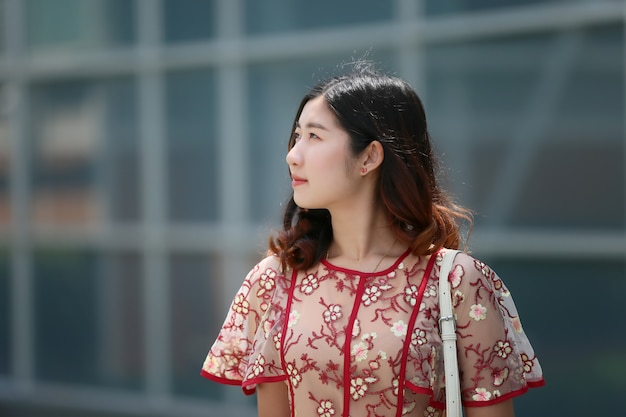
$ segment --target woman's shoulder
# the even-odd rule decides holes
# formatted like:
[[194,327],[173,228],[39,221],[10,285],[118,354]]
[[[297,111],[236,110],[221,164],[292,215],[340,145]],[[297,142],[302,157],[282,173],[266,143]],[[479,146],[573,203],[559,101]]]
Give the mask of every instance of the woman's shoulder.
[[[455,278],[460,281],[461,278],[465,278],[466,282],[470,280],[476,283],[476,280],[489,281],[500,280],[494,271],[487,263],[470,253],[463,251],[458,251],[454,258],[451,273],[451,280]],[[443,255],[450,250],[449,249],[445,249],[440,252],[437,262],[440,267],[443,259]]]
[[272,280],[281,279],[285,277],[285,272],[283,269],[281,261],[279,257],[273,254],[268,254],[259,261],[250,271],[247,277],[247,281],[252,282]]

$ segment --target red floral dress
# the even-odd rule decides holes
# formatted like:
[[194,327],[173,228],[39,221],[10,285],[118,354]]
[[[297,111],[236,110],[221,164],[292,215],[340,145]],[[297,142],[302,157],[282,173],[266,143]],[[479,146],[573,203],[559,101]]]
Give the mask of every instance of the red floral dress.
[[[388,269],[374,273],[365,273],[337,267],[324,260],[313,270],[282,273],[277,257],[268,257],[255,266],[244,281],[232,304],[223,326],[203,365],[202,375],[217,382],[241,386],[246,394],[253,394],[258,383],[284,381],[288,386],[292,416],[441,416],[445,406],[445,388],[442,343],[439,333],[438,273],[443,251],[431,256],[414,256],[407,251]],[[523,329],[511,296],[501,280],[488,266],[466,254],[459,253],[449,276],[457,324],[457,342],[463,404],[467,407],[489,405],[512,398],[544,383],[541,368]]]

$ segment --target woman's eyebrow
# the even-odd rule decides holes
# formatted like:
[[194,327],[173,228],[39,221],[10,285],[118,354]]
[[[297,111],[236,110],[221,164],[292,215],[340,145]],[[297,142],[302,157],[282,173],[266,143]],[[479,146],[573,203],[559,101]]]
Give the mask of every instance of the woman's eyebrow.
[[[323,130],[328,131],[328,128],[321,124],[313,122],[310,122],[306,124],[307,129],[308,128],[317,128]],[[300,122],[298,121],[296,121],[296,125],[295,123],[296,128],[301,128]]]

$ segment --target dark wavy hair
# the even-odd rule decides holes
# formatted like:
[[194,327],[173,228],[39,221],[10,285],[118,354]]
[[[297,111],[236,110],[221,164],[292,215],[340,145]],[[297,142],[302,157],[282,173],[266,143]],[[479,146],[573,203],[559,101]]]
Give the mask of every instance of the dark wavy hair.
[[[339,123],[349,133],[351,153],[356,157],[373,141],[380,141],[384,151],[384,158],[380,168],[378,187],[379,198],[388,214],[391,228],[398,240],[409,246],[416,255],[431,254],[443,247],[458,249],[462,243],[461,222],[466,221],[471,231],[472,216],[470,211],[453,203],[449,197],[438,185],[436,177],[436,162],[427,128],[425,112],[419,97],[408,83],[398,78],[375,72],[371,66],[360,64],[349,74],[335,77],[316,85],[302,98],[292,126],[292,135],[287,149],[294,147],[293,133],[305,105],[312,99],[323,96]],[[295,204],[292,193],[285,206],[282,229],[269,238],[269,252],[278,255],[283,265],[299,270],[306,270],[318,263],[326,254],[333,237],[330,214],[327,209],[302,209]]]

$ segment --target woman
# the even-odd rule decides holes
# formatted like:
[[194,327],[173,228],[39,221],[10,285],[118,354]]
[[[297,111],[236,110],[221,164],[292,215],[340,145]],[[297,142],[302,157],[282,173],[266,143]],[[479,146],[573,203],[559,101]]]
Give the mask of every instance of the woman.
[[[352,74],[334,78],[313,88],[303,99],[296,114],[286,160],[291,174],[293,194],[285,209],[283,229],[269,240],[269,255],[252,269],[235,298],[223,327],[204,364],[202,375],[221,383],[241,385],[247,395],[257,391],[258,416],[441,416],[445,408],[442,345],[439,333],[438,272],[445,248],[457,248],[461,245],[460,220],[472,221],[466,210],[451,203],[439,187],[435,177],[435,163],[422,104],[412,88],[401,80],[358,67]],[[459,364],[464,411],[468,417],[513,416],[512,398],[544,383],[541,368],[524,333],[510,294],[498,276],[485,264],[464,253],[458,254],[449,277],[457,322]]]

